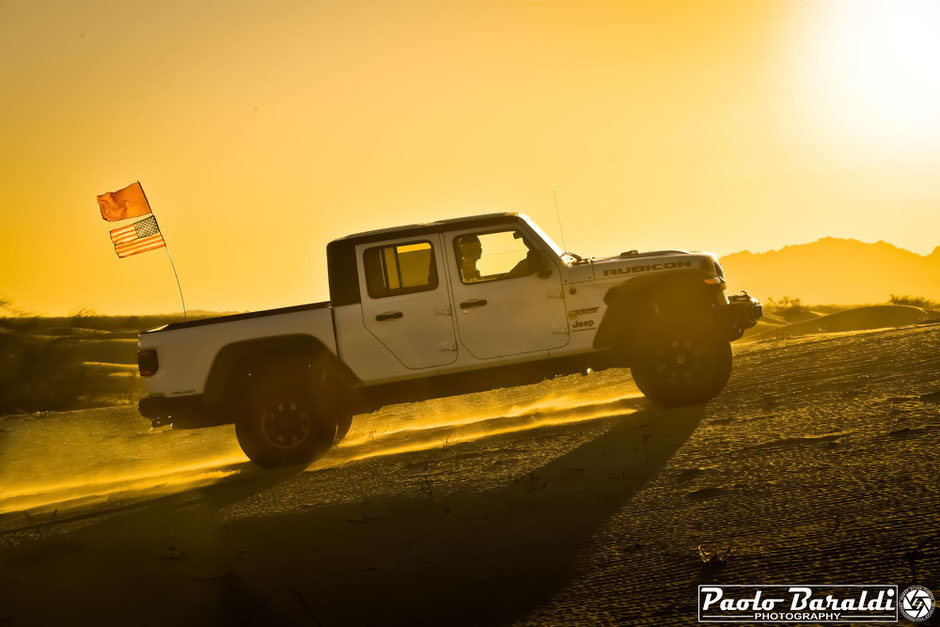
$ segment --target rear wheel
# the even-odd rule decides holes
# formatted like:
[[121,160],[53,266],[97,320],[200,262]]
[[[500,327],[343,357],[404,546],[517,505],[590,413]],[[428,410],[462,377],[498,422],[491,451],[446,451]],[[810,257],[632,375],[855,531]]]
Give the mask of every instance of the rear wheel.
[[249,393],[235,425],[237,438],[242,449],[252,462],[264,468],[269,468],[310,463],[327,452],[336,440],[337,419],[330,410],[329,404],[323,401],[323,395],[317,393],[317,382],[309,364],[294,361],[272,367],[262,374],[259,383]]
[[336,429],[335,442],[337,444],[345,438],[351,426],[353,417],[352,413],[347,412],[338,416]]
[[730,376],[732,361],[730,342],[717,325],[692,323],[685,321],[658,321],[649,324],[639,332],[635,341],[631,369],[634,380],[646,397],[661,405],[669,407],[702,403],[716,396],[725,386]]

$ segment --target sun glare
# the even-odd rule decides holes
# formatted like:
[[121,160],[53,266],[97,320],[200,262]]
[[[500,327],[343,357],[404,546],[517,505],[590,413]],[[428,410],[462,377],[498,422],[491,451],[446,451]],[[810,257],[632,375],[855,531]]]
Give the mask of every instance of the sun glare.
[[819,121],[830,130],[845,134],[840,138],[857,148],[898,150],[908,153],[921,153],[926,150],[936,150],[940,136],[940,24],[940,3],[930,0],[904,0],[872,2],[839,1],[811,6],[818,7],[811,20],[808,36],[800,42],[811,57],[801,56],[801,70],[812,82],[808,91],[811,108],[825,113]]

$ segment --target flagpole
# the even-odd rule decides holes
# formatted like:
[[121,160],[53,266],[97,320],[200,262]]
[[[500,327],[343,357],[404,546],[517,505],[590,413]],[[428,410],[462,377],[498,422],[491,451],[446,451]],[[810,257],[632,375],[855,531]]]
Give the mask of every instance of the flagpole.
[[178,274],[173,261],[165,235],[159,228],[152,205],[150,204],[145,192],[139,180],[137,182],[151,211],[151,214],[164,241],[164,246],[176,280],[181,301],[184,317],[184,321],[188,319],[185,303]]

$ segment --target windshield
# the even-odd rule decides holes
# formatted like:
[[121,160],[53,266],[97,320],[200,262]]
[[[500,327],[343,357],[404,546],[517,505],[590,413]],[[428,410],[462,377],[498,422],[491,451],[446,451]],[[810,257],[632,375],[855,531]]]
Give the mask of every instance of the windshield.
[[561,258],[566,255],[563,250],[535,223],[527,216],[520,214],[519,218],[526,222],[531,229],[546,243],[559,258]]

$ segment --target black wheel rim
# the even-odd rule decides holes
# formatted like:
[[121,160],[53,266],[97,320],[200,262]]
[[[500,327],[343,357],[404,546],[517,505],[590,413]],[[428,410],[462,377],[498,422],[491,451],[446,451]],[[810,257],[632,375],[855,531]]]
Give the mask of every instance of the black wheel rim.
[[295,399],[284,399],[271,402],[264,409],[261,414],[261,431],[264,438],[271,446],[282,449],[290,449],[301,445],[310,435],[312,428],[312,413],[309,407]]
[[653,354],[653,365],[658,375],[668,384],[676,386],[686,386],[694,384],[704,374],[704,351],[700,342],[691,337],[674,337],[658,345]]

